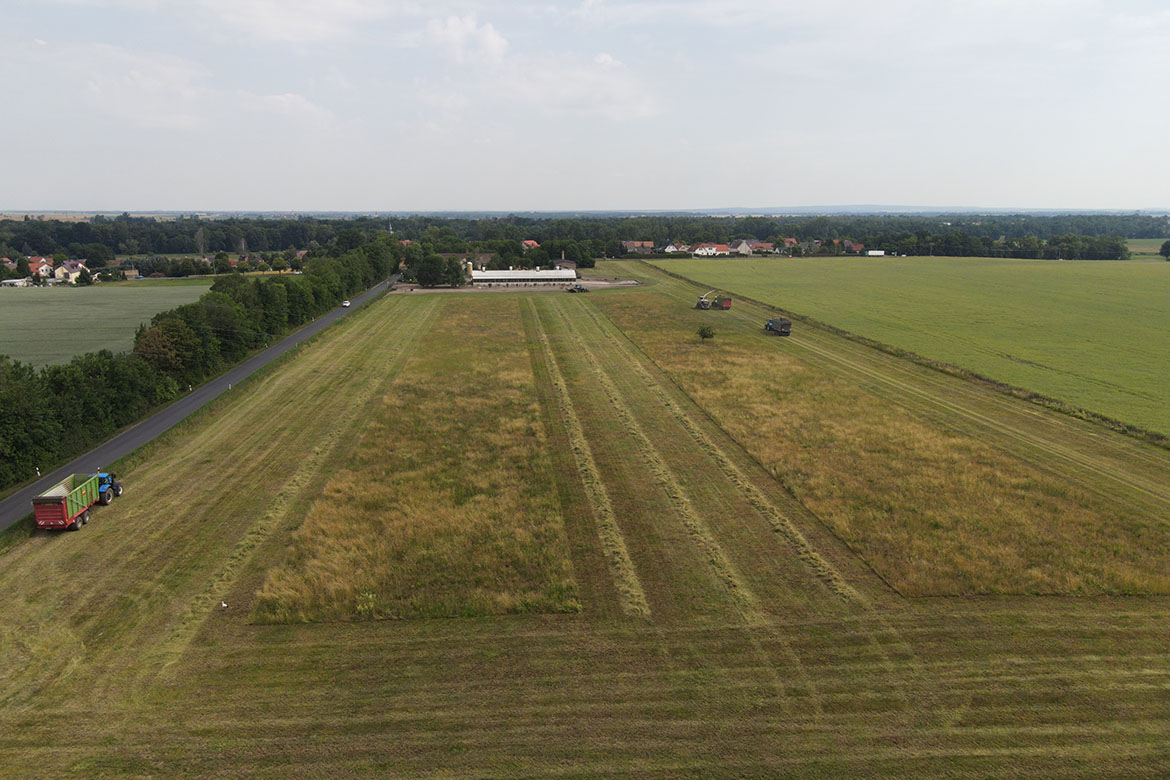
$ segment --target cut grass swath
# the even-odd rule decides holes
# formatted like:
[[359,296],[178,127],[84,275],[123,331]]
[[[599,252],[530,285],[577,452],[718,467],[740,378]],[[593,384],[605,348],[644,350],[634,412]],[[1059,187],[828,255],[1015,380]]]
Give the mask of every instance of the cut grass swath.
[[562,327],[592,368],[593,373],[625,429],[634,437],[650,469],[671,501],[679,518],[687,528],[692,538],[705,552],[713,570],[721,581],[742,615],[750,623],[763,622],[758,598],[746,583],[695,509],[685,492],[646,434],[637,418],[626,404],[590,346],[582,340],[559,306],[553,306],[555,315],[562,320]]
[[845,600],[865,606],[867,602],[855,589],[846,582],[839,572],[812,547],[804,536],[764,495],[744,474],[727,455],[664,390],[642,365],[639,356],[634,354],[627,338],[615,334],[613,324],[607,318],[604,323],[593,306],[580,306],[585,314],[595,323],[610,345],[626,357],[629,364],[642,380],[644,384],[686,430],[695,442],[719,467],[725,476],[743,492],[753,506],[794,549],[797,554],[833,592]]
[[563,376],[554,356],[548,338],[531,299],[526,299],[525,304],[532,316],[541,358],[547,367],[557,398],[557,402],[570,442],[570,446],[596,520],[598,535],[616,587],[620,595],[623,610],[629,615],[649,618],[650,610],[646,597],[615,516],[610,499],[575,410]]

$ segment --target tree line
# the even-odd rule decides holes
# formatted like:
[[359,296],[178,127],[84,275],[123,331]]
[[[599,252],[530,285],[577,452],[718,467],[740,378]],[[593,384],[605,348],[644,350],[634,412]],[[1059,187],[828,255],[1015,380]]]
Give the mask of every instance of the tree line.
[[[37,255],[85,258],[94,270],[112,262],[116,256],[189,254],[193,257],[209,257],[221,253],[237,256],[266,254],[269,265],[277,255],[332,246],[393,229],[393,237],[427,244],[436,253],[484,252],[499,257],[502,264],[542,263],[564,258],[578,261],[622,254],[621,240],[727,243],[740,237],[769,241],[790,237],[803,241],[856,240],[868,245],[913,248],[915,253],[1011,255],[1031,251],[1026,243],[1031,239],[1063,247],[1067,236],[1153,238],[1170,238],[1170,223],[1165,216],[1100,214],[1042,215],[859,215],[747,217],[668,215],[609,217],[544,218],[521,216],[478,218],[417,216],[328,219],[319,217],[210,219],[191,217],[160,219],[125,215],[116,218],[96,217],[86,221],[26,219],[0,221],[0,255],[12,258]],[[521,252],[518,244],[528,238],[541,243],[539,249]]]
[[335,242],[333,251],[306,260],[302,274],[250,277],[237,273],[221,276],[198,301],[160,313],[138,330],[132,350],[118,354],[105,350],[76,357],[68,363],[36,369],[0,354],[0,489],[21,482],[89,449],[120,428],[141,419],[153,409],[178,397],[189,387],[215,375],[282,334],[313,319],[388,275],[397,264],[391,240],[380,236],[342,252]]

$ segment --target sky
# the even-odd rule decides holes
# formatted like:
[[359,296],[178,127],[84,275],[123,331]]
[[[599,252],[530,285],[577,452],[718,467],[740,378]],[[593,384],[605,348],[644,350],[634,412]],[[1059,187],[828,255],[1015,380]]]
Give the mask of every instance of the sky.
[[646,210],[867,204],[1011,208],[1130,209],[1170,206],[1170,6],[1163,0],[585,0],[535,2],[362,0],[0,0],[0,75],[7,111],[0,128],[0,210],[209,211]]

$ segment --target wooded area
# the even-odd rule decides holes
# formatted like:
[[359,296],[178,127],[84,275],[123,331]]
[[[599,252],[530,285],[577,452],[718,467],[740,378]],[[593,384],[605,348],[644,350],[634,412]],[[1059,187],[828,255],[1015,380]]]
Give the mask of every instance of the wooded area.
[[238,274],[224,275],[196,302],[162,312],[138,331],[132,351],[118,354],[105,350],[80,356],[67,363],[37,370],[0,355],[0,489],[22,481],[90,448],[120,428],[144,417],[150,410],[179,396],[188,388],[225,369],[286,331],[304,324],[387,276],[395,263],[388,239],[376,238],[343,253],[308,259],[303,274],[248,277]]

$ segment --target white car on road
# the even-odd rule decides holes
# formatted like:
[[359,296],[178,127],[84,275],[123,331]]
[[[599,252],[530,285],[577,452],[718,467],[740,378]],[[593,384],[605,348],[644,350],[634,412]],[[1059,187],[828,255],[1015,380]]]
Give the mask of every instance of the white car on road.
[[348,300],[344,300],[341,305],[343,307],[347,308],[351,306],[351,302]]

